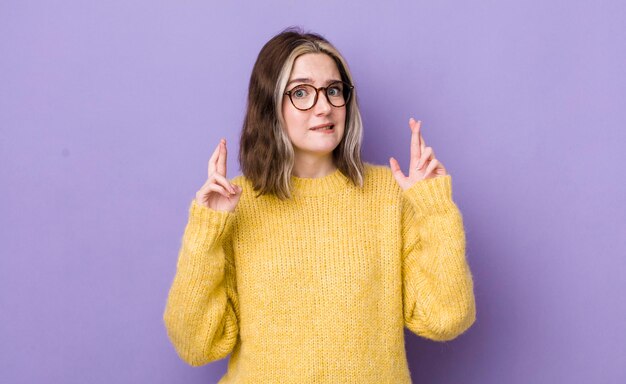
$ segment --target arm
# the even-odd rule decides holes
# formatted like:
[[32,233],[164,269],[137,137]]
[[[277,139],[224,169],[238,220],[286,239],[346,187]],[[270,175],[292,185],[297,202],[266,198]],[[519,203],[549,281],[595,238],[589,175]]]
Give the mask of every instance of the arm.
[[444,341],[453,339],[469,328],[475,321],[475,303],[472,276],[465,258],[465,236],[461,214],[452,200],[451,185],[451,176],[447,175],[434,178],[422,180],[403,192],[402,226],[403,254],[403,295],[405,324],[415,334],[433,340]]
[[194,200],[189,209],[189,219],[183,237],[178,259],[176,276],[170,289],[163,319],[170,339],[180,357],[190,365],[197,366],[222,358],[232,351],[238,336],[238,320],[239,308],[236,288],[234,264],[232,257],[232,249],[229,236],[232,229],[233,213],[217,211],[200,205]]

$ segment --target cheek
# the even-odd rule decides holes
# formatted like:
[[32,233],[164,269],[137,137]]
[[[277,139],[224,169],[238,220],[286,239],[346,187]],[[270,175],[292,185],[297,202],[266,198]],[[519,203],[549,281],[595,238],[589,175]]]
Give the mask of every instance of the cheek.
[[293,139],[294,135],[298,135],[302,131],[301,128],[304,124],[303,120],[301,115],[288,106],[283,106],[283,116],[285,123],[286,127],[285,128],[287,132],[291,139]]
[[346,125],[345,127],[346,119],[346,110],[344,109],[342,109],[340,113],[337,115],[337,119],[343,123],[344,130],[345,132]]

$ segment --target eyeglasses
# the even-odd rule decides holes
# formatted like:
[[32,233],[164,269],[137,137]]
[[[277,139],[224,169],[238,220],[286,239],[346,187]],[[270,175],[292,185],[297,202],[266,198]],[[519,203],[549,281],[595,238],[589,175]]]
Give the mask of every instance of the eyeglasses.
[[317,103],[319,91],[323,90],[329,103],[335,107],[344,107],[348,102],[355,86],[342,81],[337,81],[330,84],[326,87],[317,88],[309,84],[301,84],[286,92],[284,94],[289,96],[290,99],[295,108],[299,110],[304,111],[311,109]]

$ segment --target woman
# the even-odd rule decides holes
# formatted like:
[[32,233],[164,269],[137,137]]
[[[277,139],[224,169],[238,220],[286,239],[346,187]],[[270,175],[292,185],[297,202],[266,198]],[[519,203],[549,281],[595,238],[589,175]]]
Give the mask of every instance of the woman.
[[345,61],[338,51],[323,37],[289,29],[272,38],[260,52],[251,76],[247,112],[242,132],[239,158],[243,175],[228,181],[226,169],[227,143],[222,139],[208,162],[208,179],[193,199],[164,316],[167,332],[181,358],[195,367],[231,355],[226,374],[219,383],[411,383],[404,345],[404,326],[421,336],[434,340],[451,340],[466,330],[476,320],[472,277],[465,259],[465,240],[461,214],[452,200],[450,176],[420,135],[420,123],[410,119],[412,133],[410,169],[406,177],[395,159],[390,159],[391,168],[361,163],[360,152],[362,126],[353,81]]

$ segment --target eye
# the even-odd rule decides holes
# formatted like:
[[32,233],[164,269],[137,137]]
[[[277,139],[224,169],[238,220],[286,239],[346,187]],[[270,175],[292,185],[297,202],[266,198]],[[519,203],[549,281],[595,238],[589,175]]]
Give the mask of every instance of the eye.
[[333,97],[342,96],[343,92],[343,89],[342,84],[334,84],[330,86],[329,87],[327,91],[328,95]]
[[296,98],[303,98],[307,96],[308,96],[308,89],[307,91],[306,87],[295,87],[291,92],[292,96]]

